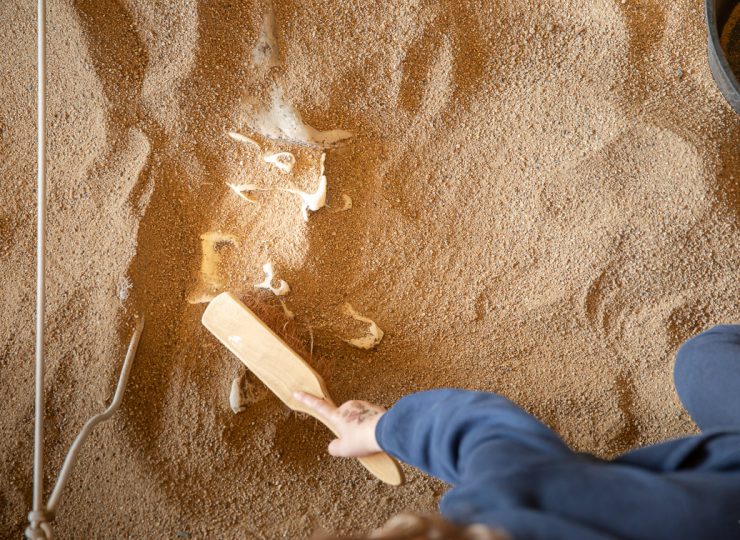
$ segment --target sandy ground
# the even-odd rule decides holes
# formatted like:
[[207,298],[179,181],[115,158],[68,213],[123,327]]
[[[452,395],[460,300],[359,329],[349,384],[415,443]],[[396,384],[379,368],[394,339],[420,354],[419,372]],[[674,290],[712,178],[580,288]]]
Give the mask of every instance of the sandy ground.
[[[270,2],[231,1],[53,0],[50,4],[50,132],[47,485],[55,476],[66,450],[85,419],[109,400],[135,315],[146,316],[147,325],[122,410],[91,437],[63,499],[56,525],[59,538],[302,538],[318,527],[347,531],[372,527],[400,509],[431,510],[445,487],[408,468],[408,484],[394,489],[377,482],[355,462],[333,459],[323,452],[330,435],[317,423],[290,413],[252,378],[248,410],[236,416],[227,405],[230,383],[242,368],[198,323],[204,306],[186,301],[202,288],[200,235],[211,230],[233,235],[236,241],[221,248],[223,286],[252,302],[275,304],[269,293],[254,291],[268,260],[293,289],[286,299],[306,344],[306,331],[314,333],[313,355],[337,400],[359,397],[389,405],[409,391],[449,385],[502,392],[553,426],[573,447],[605,456],[696,430],[674,395],[670,368],[680,342],[712,324],[738,320],[740,122],[714,86],[706,61],[702,6],[698,0],[490,1],[395,0],[390,2],[275,1],[274,10],[280,65],[268,69],[254,52]],[[0,219],[3,314],[0,320],[0,486],[0,536],[19,538],[31,499],[35,145],[35,15],[29,1],[0,1]],[[346,129],[356,134],[348,145],[326,152],[329,204],[303,221],[295,194],[261,191],[255,206],[232,194],[225,182],[314,190],[319,151],[276,142],[271,149],[295,151],[299,162],[291,177],[260,161],[254,149],[228,139],[227,130],[250,131],[245,103],[266,102],[275,87],[316,129]],[[387,335],[374,351],[360,351],[342,341],[364,331],[340,310],[346,301],[377,322]],[[336,213],[344,193],[353,199],[353,209]]]

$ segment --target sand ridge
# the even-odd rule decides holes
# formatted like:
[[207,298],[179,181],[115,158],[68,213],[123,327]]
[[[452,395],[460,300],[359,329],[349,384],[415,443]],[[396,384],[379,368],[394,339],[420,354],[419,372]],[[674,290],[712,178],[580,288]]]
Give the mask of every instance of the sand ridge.
[[[585,6],[574,2],[404,0],[372,5],[289,1],[152,3],[136,0],[52,0],[50,4],[50,156],[48,396],[48,474],[55,477],[64,453],[85,419],[109,399],[135,313],[147,316],[147,325],[121,412],[89,440],[63,500],[56,526],[59,537],[141,537],[302,538],[318,527],[347,531],[372,527],[400,509],[431,510],[445,487],[409,469],[409,484],[395,490],[379,484],[353,461],[332,459],[323,450],[331,437],[322,426],[288,411],[249,375],[250,407],[236,416],[227,403],[231,382],[243,369],[198,323],[203,306],[187,304],[200,270],[200,234],[216,229],[237,239],[220,257],[227,287],[251,302],[275,306],[268,292],[254,290],[268,259],[292,288],[285,301],[296,314],[300,341],[314,335],[314,355],[336,400],[358,397],[388,405],[409,391],[448,385],[502,392],[543,419],[576,448],[605,456],[695,430],[673,395],[670,368],[680,341],[712,324],[738,320],[740,121],[715,88],[707,64],[700,1],[602,0]],[[34,11],[16,0],[0,4],[0,42],[11,52],[0,59],[0,165],[5,193],[0,202],[4,312],[0,322],[0,389],[7,398],[2,419],[0,532],[17,538],[23,529],[31,491],[35,126]],[[245,129],[244,100],[266,101],[276,84],[312,127],[355,132],[351,143],[326,153],[330,206],[350,194],[354,208],[338,214],[322,208],[304,223],[295,194],[260,194],[258,207],[236,197],[225,182],[283,186],[287,176],[226,136],[227,131]],[[377,349],[361,352],[342,341],[365,330],[341,311],[345,301],[378,323],[386,334]],[[267,13],[274,11],[280,65],[268,70],[255,66],[253,51]],[[299,189],[312,189],[317,150],[289,148],[299,159],[292,177]]]

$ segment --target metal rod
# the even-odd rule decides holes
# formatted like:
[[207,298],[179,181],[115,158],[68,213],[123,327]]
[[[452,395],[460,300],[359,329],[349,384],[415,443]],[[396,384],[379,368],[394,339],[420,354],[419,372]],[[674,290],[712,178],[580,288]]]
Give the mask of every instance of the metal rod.
[[109,406],[102,412],[94,416],[87,421],[69,449],[66,457],[47,505],[47,512],[53,515],[58,505],[61,494],[71,471],[76,461],[77,456],[82,445],[94,427],[99,423],[109,418],[119,406],[122,400],[129,376],[132,363],[135,356],[144,325],[143,317],[138,322],[131,338],[125,359],[123,364],[114,396]]
[[48,506],[44,506],[44,461],[43,457],[44,443],[44,334],[45,312],[45,283],[46,197],[46,82],[46,0],[38,0],[37,7],[37,169],[37,254],[36,277],[35,390],[33,477],[33,493],[32,510],[29,515],[29,527],[24,531],[27,539],[52,539],[51,523],[62,492],[83,443],[95,425],[111,416],[120,405],[144,325],[143,318],[138,322],[132,336],[119,378],[118,385],[111,403],[105,410],[88,420],[69,449],[58,478],[50,497]]
[[38,0],[37,23],[37,39],[38,43],[37,60],[38,77],[37,130],[37,231],[36,306],[35,363],[35,413],[34,436],[33,512],[40,512],[44,511],[43,500],[44,476],[43,472],[44,418],[44,330],[45,308],[45,230],[46,208],[46,104],[45,100],[46,78],[46,0]]

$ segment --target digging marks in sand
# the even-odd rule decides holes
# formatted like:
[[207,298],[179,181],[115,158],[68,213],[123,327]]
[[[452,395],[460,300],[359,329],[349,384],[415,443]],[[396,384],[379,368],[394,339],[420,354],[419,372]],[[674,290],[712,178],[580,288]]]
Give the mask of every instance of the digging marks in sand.
[[[650,306],[663,301],[665,280],[670,279],[683,265],[674,260],[669,267],[634,262],[650,260],[650,253],[659,260],[658,254],[671,248],[673,238],[690,238],[696,225],[710,209],[703,162],[693,146],[673,133],[643,124],[608,147],[598,159],[605,169],[604,174],[620,179],[603,200],[599,212],[608,223],[611,230],[617,233],[609,260],[589,286],[584,302],[584,310],[587,320],[606,339],[629,342],[629,338],[620,332],[628,325],[624,320],[628,311],[643,307],[646,295]],[[632,142],[639,140],[638,151],[625,149],[627,141]],[[645,214],[659,216],[656,221],[647,223],[642,219]]]
[[[190,463],[219,462],[217,466],[187,474],[189,481],[218,484],[217,489],[209,489],[209,496],[216,501],[222,495],[232,499],[237,491],[245,498],[251,497],[256,487],[240,475],[234,476],[233,470],[248,470],[254,478],[291,477],[291,464],[306,454],[306,448],[296,443],[308,429],[304,421],[286,419],[284,409],[272,400],[256,403],[242,414],[234,417],[222,398],[203,414],[202,403],[213,403],[213,396],[224,396],[220,384],[234,363],[228,352],[212,345],[202,331],[196,310],[181,311],[184,283],[159,279],[197,265],[199,258],[187,236],[196,237],[206,231],[250,231],[231,244],[229,257],[257,261],[271,260],[274,255],[280,268],[295,266],[304,258],[300,220],[296,198],[304,200],[305,211],[314,211],[323,206],[325,195],[313,191],[317,187],[300,185],[290,194],[275,192],[286,175],[267,162],[259,166],[280,176],[270,177],[266,187],[271,193],[255,194],[259,207],[247,206],[223,190],[223,184],[212,179],[228,179],[234,171],[234,162],[223,162],[224,144],[204,138],[193,147],[179,152],[193,152],[186,157],[172,156],[189,168],[186,172],[169,162],[150,172],[158,181],[149,213],[142,223],[141,246],[134,270],[135,291],[138,287],[140,300],[150,311],[156,305],[150,336],[141,346],[138,365],[146,368],[146,382],[132,392],[134,401],[141,392],[152,395],[157,386],[167,390],[133,429],[139,439],[144,432],[150,434],[140,447],[145,454],[157,456],[156,478],[161,478],[166,486],[182,485],[184,471],[166,461],[166,455],[184,455]],[[213,67],[213,62],[196,62],[191,93],[180,99],[183,107],[190,106],[195,111],[224,109],[225,96],[216,103],[212,94],[199,91],[205,79],[238,89],[228,78],[238,71],[238,52],[230,47],[230,54],[235,54],[232,64]],[[234,34],[227,21],[208,18],[211,13],[207,7],[203,13],[199,55],[209,56],[209,49],[218,53],[220,35]],[[232,275],[230,263],[219,271],[219,282],[237,291],[252,291],[254,272],[234,263],[237,275]],[[208,509],[179,490],[168,487],[163,491],[179,500],[200,520],[213,518]],[[277,124],[291,139],[307,134],[323,143],[334,143],[335,133]],[[314,148],[297,149],[294,174],[303,175],[302,159],[311,154],[317,164],[324,161]],[[273,433],[287,422],[296,424],[286,431],[293,435],[275,447]],[[291,504],[275,490],[268,489],[265,497],[286,508]],[[253,151],[240,150],[241,157],[252,168]],[[221,434],[226,446],[214,445],[214,429]],[[213,115],[211,125],[232,123]],[[273,143],[256,138],[256,143],[266,149]],[[317,442],[311,458],[318,454],[322,444]],[[176,368],[192,364],[193,370]],[[181,219],[170,223],[173,213]],[[184,129],[179,136],[188,138]],[[173,253],[175,246],[185,247]],[[168,147],[178,147],[175,140]],[[243,452],[246,444],[251,452]]]
[[[281,2],[275,6],[282,65],[259,71],[251,64],[268,3],[192,2],[167,5],[138,1],[77,3],[87,35],[68,16],[68,2],[54,3],[54,82],[60,150],[51,184],[68,209],[56,216],[58,228],[99,231],[74,235],[75,245],[62,244],[56,281],[50,299],[58,309],[49,349],[67,362],[56,383],[52,409],[63,420],[49,441],[69,436],[67,426],[83,420],[93,388],[104,389],[98,359],[117,356],[115,278],[125,273],[128,246],[138,239],[138,253],[130,270],[134,285],[126,308],[146,314],[148,323],[121,414],[105,441],[105,460],[90,453],[78,479],[87,485],[120,487],[100,506],[100,491],[75,488],[58,523],[61,536],[82,537],[93,531],[128,530],[133,536],[169,535],[189,523],[195,536],[216,537],[308,537],[315,523],[347,531],[378,523],[404,506],[432,511],[441,488],[417,476],[410,490],[389,491],[365,482],[349,464],[325,457],[326,434],[317,426],[288,414],[267,394],[235,416],[224,399],[237,369],[230,355],[208,341],[198,324],[199,308],[181,309],[200,261],[197,236],[208,230],[250,231],[232,251],[242,262],[225,274],[238,291],[251,291],[263,261],[271,260],[292,285],[291,307],[324,330],[316,333],[317,356],[358,370],[337,370],[330,380],[342,399],[359,396],[389,404],[402,393],[440,384],[499,390],[557,426],[580,449],[607,453],[686,432],[692,426],[671,397],[670,370],[674,344],[701,326],[734,317],[738,292],[737,179],[740,124],[719,96],[705,67],[705,36],[695,2],[649,3],[524,1],[491,4],[492,15],[470,3],[414,2],[369,3]],[[357,200],[344,216],[323,210],[304,225],[293,193],[255,192],[258,208],[227,192],[223,182],[285,188],[286,174],[258,159],[251,181],[237,162],[251,160],[255,151],[232,145],[223,130],[241,123],[232,106],[244,92],[270,101],[272,83],[279,83],[308,123],[322,129],[352,125],[362,142],[331,151],[328,203],[345,191]],[[28,385],[28,372],[17,368],[32,340],[31,304],[25,270],[32,261],[32,219],[20,210],[32,204],[31,183],[8,184],[12,204],[0,218],[13,239],[2,259],[9,267],[5,389]],[[2,33],[24,53],[0,61],[19,75],[18,91],[0,105],[2,121],[12,133],[3,137],[3,165],[12,179],[32,175],[32,102],[34,45],[31,8],[0,2]],[[1,509],[8,536],[20,536],[27,498],[27,438],[22,436],[31,401],[12,407],[4,426],[21,441],[1,467],[11,510]],[[325,337],[350,318],[334,318],[321,307],[339,308],[348,298],[392,330],[370,357]],[[109,177],[84,172],[113,162],[118,151],[137,165],[121,171],[142,176],[135,184]],[[358,509],[356,500],[382,498],[383,506]],[[304,150],[301,146],[293,174],[303,179]],[[309,194],[316,190],[315,176],[295,187]],[[152,195],[137,233],[132,223],[145,207],[148,190]],[[83,318],[91,337],[71,335]],[[90,46],[90,69],[77,65]],[[308,490],[321,494],[308,502],[300,497]],[[65,394],[77,384],[87,394]],[[149,140],[149,157],[137,141]],[[684,78],[673,78],[679,62]],[[693,189],[706,189],[706,202]]]

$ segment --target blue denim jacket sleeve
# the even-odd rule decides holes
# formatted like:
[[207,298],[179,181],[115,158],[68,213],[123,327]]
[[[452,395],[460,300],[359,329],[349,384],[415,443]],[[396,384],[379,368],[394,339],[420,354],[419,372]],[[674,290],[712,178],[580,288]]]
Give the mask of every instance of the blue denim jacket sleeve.
[[[483,457],[487,467],[507,468],[513,459],[541,461],[542,457],[571,456],[575,455],[552,430],[505,398],[497,394],[450,389],[439,389],[412,394],[401,399],[382,417],[376,429],[376,436],[382,448],[395,457],[453,485],[458,483],[468,475],[476,475],[475,462]],[[485,456],[479,454],[484,448]]]
[[453,485],[440,504],[442,514],[453,521],[464,523],[482,523],[505,528],[515,540],[554,539],[601,540],[605,538],[626,538],[643,540],[714,538],[740,539],[740,431],[714,432],[674,440],[631,452],[611,461],[572,451],[552,430],[505,398],[495,394],[444,389],[413,394],[400,399],[380,420],[375,431],[380,447],[395,457]]

